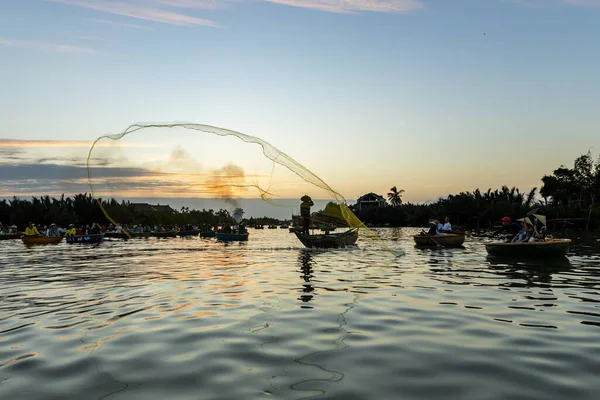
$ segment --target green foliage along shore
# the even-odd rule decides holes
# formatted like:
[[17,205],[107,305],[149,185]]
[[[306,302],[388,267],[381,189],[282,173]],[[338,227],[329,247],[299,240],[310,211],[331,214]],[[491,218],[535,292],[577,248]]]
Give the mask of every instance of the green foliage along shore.
[[[0,221],[4,224],[14,224],[23,229],[29,221],[45,224],[56,223],[60,226],[66,226],[71,223],[78,224],[88,224],[94,222],[105,224],[109,223],[95,199],[89,194],[79,194],[71,198],[63,195],[59,198],[51,198],[47,196],[38,198],[34,197],[30,200],[16,198],[0,201]],[[168,226],[192,224],[208,224],[213,225],[224,222],[230,222],[232,218],[229,211],[222,209],[217,211],[211,210],[191,210],[185,207],[178,211],[174,210],[167,206],[150,207],[125,201],[119,202],[114,199],[109,200],[101,200],[102,205],[111,217],[116,221],[122,224],[163,225]]]
[[430,218],[442,219],[449,216],[454,224],[473,229],[488,229],[497,224],[502,217],[507,216],[514,218],[521,217],[533,209],[538,209],[538,213],[547,215],[550,221],[549,228],[569,228],[600,229],[600,206],[597,202],[600,198],[600,159],[594,164],[590,151],[574,160],[573,168],[561,166],[550,175],[545,175],[541,180],[543,185],[539,191],[535,187],[526,194],[515,187],[510,188],[506,186],[496,190],[489,189],[483,192],[479,189],[448,196],[430,204],[420,204],[402,203],[401,196],[403,190],[397,190],[395,185],[388,194],[389,206],[360,211],[354,206],[354,211],[363,222],[374,225],[409,226],[425,226]]

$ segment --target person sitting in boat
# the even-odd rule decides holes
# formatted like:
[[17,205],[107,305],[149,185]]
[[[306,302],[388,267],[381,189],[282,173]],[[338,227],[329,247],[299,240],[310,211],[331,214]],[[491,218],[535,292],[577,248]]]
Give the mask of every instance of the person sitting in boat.
[[434,220],[430,220],[429,223],[429,231],[427,232],[422,231],[420,235],[436,236],[439,234],[436,221]]
[[61,236],[57,226],[55,223],[52,223],[45,233],[45,236],[50,237],[59,237]]
[[247,230],[244,224],[240,224],[239,227],[238,232],[239,234],[243,234],[247,233]]
[[100,229],[99,225],[94,222],[91,227],[89,233],[93,235],[99,234],[100,233]]
[[29,222],[28,226],[25,231],[25,235],[28,236],[40,236],[39,232],[35,225],[34,226],[32,222]]
[[301,199],[302,202],[300,206],[302,221],[303,219],[303,234],[310,234],[310,225],[311,221],[310,214],[310,209],[314,204],[312,200],[309,195],[304,195]]
[[534,215],[534,219],[533,234],[529,241],[531,242],[544,241],[546,240],[547,230],[545,223],[545,217],[541,216]]
[[445,217],[445,223],[443,225],[442,230],[445,231],[452,231],[452,225],[451,225],[449,217]]
[[522,222],[522,227],[521,229],[516,236],[512,239],[511,243],[518,243],[525,242],[529,241],[533,234],[533,225],[530,219],[528,218],[524,218],[520,221]]
[[232,233],[232,229],[230,225],[226,224],[228,225],[223,226],[222,231],[221,229],[222,233]]
[[69,227],[70,228],[66,231],[65,236],[75,236],[76,234],[76,229],[74,224],[70,224]]
[[439,220],[435,219],[434,221],[436,225],[438,232],[442,231],[443,229],[443,225]]
[[506,216],[501,219],[502,225],[502,227],[494,232],[493,232],[492,236],[495,236],[502,232],[506,232],[510,235],[509,238],[509,242],[511,237],[512,238],[520,232],[522,228],[521,224],[512,221],[510,217]]
[[76,235],[80,236],[85,234],[83,225],[80,225],[80,226],[76,228]]
[[7,226],[5,227],[4,228],[0,222],[0,234],[10,234],[11,232],[10,228]]

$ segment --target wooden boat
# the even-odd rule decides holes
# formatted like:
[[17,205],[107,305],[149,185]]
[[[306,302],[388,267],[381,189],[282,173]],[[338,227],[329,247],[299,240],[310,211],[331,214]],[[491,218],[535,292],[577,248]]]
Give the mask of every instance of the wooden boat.
[[62,236],[57,237],[37,236],[22,236],[21,238],[24,244],[28,245],[32,245],[53,244],[57,244],[61,242],[63,238]]
[[433,236],[427,235],[415,235],[413,236],[416,246],[434,246],[453,247],[457,247],[462,246],[465,240],[465,235],[447,234],[442,235],[437,235]]
[[177,236],[178,232],[176,231],[164,231],[160,232],[156,231],[157,232],[150,232],[149,235],[150,237],[163,238],[173,238]]
[[277,229],[277,226],[275,225],[270,225],[269,224],[268,229]]
[[205,238],[211,238],[216,236],[216,231],[210,230],[212,231],[201,231],[200,233],[200,237]]
[[21,233],[13,234],[15,233],[5,234],[1,234],[0,232],[0,240],[5,240],[20,239],[23,234]]
[[105,232],[104,234],[105,238],[116,238],[120,239],[141,238],[146,238],[150,236],[150,233],[146,232],[129,232],[129,236],[127,233],[123,232]]
[[283,225],[282,225],[278,228],[283,229],[288,229],[289,227],[289,226],[285,224]]
[[200,232],[199,230],[189,230],[185,231],[180,231],[176,234],[181,237],[185,237],[198,236]]
[[244,233],[240,234],[236,233],[232,233],[216,232],[216,236],[217,240],[224,241],[247,241],[249,236],[249,233]]
[[472,236],[472,232],[454,231],[441,230],[438,232],[446,234],[460,235],[467,236]]
[[541,242],[507,243],[490,243],[486,244],[486,250],[490,256],[503,257],[534,257],[538,258],[553,257],[565,257],[571,244],[571,239],[553,239]]
[[351,229],[342,233],[324,234],[312,235],[294,231],[295,234],[299,240],[303,243],[305,247],[312,248],[336,248],[350,246],[354,245],[358,238],[358,229]]
[[105,235],[101,234],[92,234],[90,235],[82,235],[66,236],[65,239],[67,243],[72,244],[80,243],[81,244],[97,244],[101,243]]
[[256,229],[264,229],[264,226],[262,225],[257,225],[253,228]]

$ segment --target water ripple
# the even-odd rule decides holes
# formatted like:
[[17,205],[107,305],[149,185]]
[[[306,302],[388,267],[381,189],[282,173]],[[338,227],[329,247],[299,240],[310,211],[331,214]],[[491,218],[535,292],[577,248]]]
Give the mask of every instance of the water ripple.
[[294,236],[282,231],[252,231],[248,243],[226,245],[201,238],[157,240],[109,240],[95,248],[65,244],[27,248],[17,241],[0,241],[0,354],[0,399],[61,399],[65,398],[126,399],[322,398],[485,399],[516,398],[555,399],[600,399],[600,386],[595,372],[600,370],[600,347],[597,340],[600,324],[600,260],[596,238],[577,240],[568,259],[512,262],[486,258],[483,238],[469,238],[462,249],[418,249],[413,246],[411,229],[377,229],[387,246],[407,253],[399,258],[370,245],[329,251],[303,249]]

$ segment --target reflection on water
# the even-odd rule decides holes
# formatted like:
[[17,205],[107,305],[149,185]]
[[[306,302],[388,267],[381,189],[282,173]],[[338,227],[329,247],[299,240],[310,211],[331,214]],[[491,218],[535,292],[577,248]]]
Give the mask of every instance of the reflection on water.
[[510,261],[487,258],[484,246],[486,239],[469,238],[463,248],[415,248],[411,229],[378,229],[379,234],[389,247],[407,252],[400,259],[364,243],[355,249],[316,251],[301,248],[295,236],[279,230],[252,231],[249,242],[224,244],[206,238],[108,241],[97,247],[68,245],[26,247],[18,241],[0,241],[0,399],[125,398],[129,399],[168,398],[315,398],[496,399],[501,398],[600,399],[596,370],[600,370],[600,346],[596,340],[600,326],[600,260],[597,238],[579,234],[567,259]]

